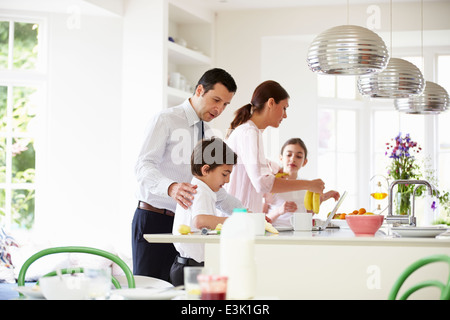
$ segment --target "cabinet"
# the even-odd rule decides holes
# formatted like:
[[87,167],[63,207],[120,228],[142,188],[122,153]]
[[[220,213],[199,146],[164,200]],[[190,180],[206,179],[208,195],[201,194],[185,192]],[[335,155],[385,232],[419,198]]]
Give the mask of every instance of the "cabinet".
[[168,5],[168,21],[166,45],[167,53],[167,72],[165,81],[166,85],[167,107],[171,107],[180,103],[192,95],[198,80],[204,72],[212,67],[214,13],[210,11],[190,5],[188,1],[169,0]]

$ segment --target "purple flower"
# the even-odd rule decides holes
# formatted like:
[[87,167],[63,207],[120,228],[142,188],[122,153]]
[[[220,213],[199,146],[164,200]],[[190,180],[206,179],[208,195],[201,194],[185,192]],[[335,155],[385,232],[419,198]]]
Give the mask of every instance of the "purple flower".
[[437,206],[436,208],[436,201],[433,201],[432,206],[431,204],[431,209],[433,209],[433,211],[436,210]]
[[[392,143],[386,143],[387,147],[386,149],[391,151],[389,158],[395,159],[408,158],[412,158],[412,151],[417,153],[422,149],[417,146],[417,142],[412,141],[408,133],[403,139],[400,132],[399,135],[393,139],[391,139]],[[388,155],[388,151],[386,151],[385,155]]]

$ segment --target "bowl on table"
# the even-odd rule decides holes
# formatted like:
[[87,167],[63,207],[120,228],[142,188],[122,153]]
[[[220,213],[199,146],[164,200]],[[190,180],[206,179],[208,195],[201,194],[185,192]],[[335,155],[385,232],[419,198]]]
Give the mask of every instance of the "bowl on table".
[[383,215],[347,215],[346,220],[349,227],[353,232],[357,236],[374,236],[383,223],[384,217]]
[[43,296],[48,300],[84,300],[87,295],[87,290],[86,279],[82,276],[80,277],[64,275],[65,276],[56,276],[44,277],[40,278],[39,283]]

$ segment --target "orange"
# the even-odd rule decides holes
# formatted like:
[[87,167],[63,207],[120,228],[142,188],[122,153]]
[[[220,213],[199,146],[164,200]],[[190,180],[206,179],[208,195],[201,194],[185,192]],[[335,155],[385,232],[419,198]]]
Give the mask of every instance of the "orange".
[[359,210],[359,214],[363,214],[366,213],[366,209],[364,208],[360,208]]

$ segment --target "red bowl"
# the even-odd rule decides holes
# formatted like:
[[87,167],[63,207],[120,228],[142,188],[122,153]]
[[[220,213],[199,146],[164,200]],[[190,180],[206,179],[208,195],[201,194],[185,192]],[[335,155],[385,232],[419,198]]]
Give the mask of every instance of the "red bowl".
[[346,220],[348,225],[353,232],[357,236],[373,236],[382,225],[384,219],[384,215],[347,215],[345,220]]

